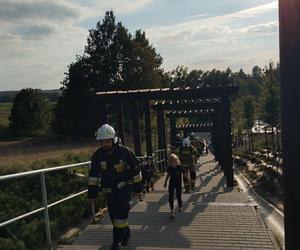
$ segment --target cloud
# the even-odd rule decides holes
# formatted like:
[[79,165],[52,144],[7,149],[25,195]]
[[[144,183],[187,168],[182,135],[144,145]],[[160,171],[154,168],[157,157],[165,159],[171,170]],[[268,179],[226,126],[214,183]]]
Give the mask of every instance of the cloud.
[[19,26],[18,28],[19,32],[17,32],[21,35],[22,39],[36,39],[45,38],[54,33],[58,31],[58,26],[54,25],[47,24],[43,24],[39,25],[33,24],[34,25]]
[[[111,1],[100,1],[97,3],[97,7],[102,10],[102,12],[106,11],[107,10],[112,10],[119,15],[123,15],[137,10],[145,6],[154,0],[113,0]],[[99,11],[98,14],[99,16]]]
[[[227,37],[231,40],[235,37],[251,35],[258,33],[261,35],[272,32],[275,33],[278,31],[277,27],[279,22],[273,21],[266,23],[261,23],[253,25],[243,25],[243,20],[247,20],[251,17],[258,20],[261,15],[274,11],[277,8],[276,1],[270,3],[261,5],[255,7],[232,13],[220,16],[203,18],[201,15],[199,19],[184,22],[171,26],[164,26],[145,29],[152,42],[157,45],[163,45],[176,46],[185,43],[197,44],[194,41],[213,41],[217,39],[223,39]],[[234,24],[242,25],[242,28],[234,28]]]
[[250,34],[257,34],[266,33],[264,34],[271,33],[277,33],[279,28],[279,24],[278,21],[273,21],[271,22],[254,25],[248,26],[244,28],[238,29],[237,31]]
[[81,21],[96,17],[103,16],[106,10],[112,10],[125,14],[141,8],[153,0],[112,0],[108,1],[88,0],[62,0],[58,1],[50,0],[0,0],[0,24],[1,28],[0,33],[0,58],[6,58],[0,62],[0,90],[9,89],[20,89],[26,86],[29,86],[43,89],[58,88],[63,78],[69,64],[75,61],[76,54],[82,54],[86,43],[86,39],[88,35],[88,29],[78,26]]
[[[0,90],[9,89],[20,89],[26,86],[48,89],[59,87],[69,64],[75,60],[75,55],[83,53],[84,48],[88,34],[88,29],[79,26],[81,22],[95,24],[95,19],[102,18],[106,10],[113,10],[118,17],[146,8],[148,4],[155,0],[112,0],[108,1],[90,0],[0,0],[0,57],[5,59],[0,61]],[[205,65],[213,66],[236,65],[237,57],[248,57],[254,60],[273,55],[276,48],[272,52],[250,57],[252,53],[256,55],[256,51],[263,51],[266,42],[262,40],[266,37],[269,44],[273,42],[272,35],[276,35],[278,23],[273,20],[261,21],[239,25],[233,25],[247,19],[253,19],[272,12],[276,7],[276,1],[270,3],[221,16],[210,17],[205,13],[198,15],[191,16],[182,23],[174,25],[146,28],[147,36],[164,58],[164,68],[170,69],[179,64],[194,67],[205,68]],[[252,36],[253,40],[249,42],[246,40]],[[257,42],[258,37],[262,38],[261,42]]]
[[[278,22],[274,14],[277,9],[277,2],[273,2],[246,9],[240,11],[218,16],[211,17],[193,16],[193,20],[186,21],[172,26],[153,27],[146,30],[149,40],[160,50],[158,50],[165,59],[163,65],[168,71],[180,64],[193,68],[197,68],[210,69],[215,67],[224,68],[231,67],[234,69],[247,65],[248,69],[252,68],[248,65],[253,65],[273,59],[278,59],[278,29]],[[261,53],[261,51],[270,51],[267,53]],[[239,58],[247,58],[243,59],[238,62]]]
[[74,19],[79,18],[80,14],[79,10],[74,7],[76,6],[66,5],[62,4],[43,1],[13,0],[1,0],[0,2],[1,6],[0,11],[0,20],[7,22],[17,22],[31,20],[54,20],[59,21],[69,19]]

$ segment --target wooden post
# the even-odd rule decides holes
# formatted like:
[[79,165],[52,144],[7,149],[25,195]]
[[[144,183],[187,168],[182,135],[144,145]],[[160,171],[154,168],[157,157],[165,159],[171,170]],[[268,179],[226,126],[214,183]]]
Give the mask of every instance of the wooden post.
[[121,139],[122,140],[122,144],[125,145],[125,136],[124,121],[123,104],[123,102],[119,102],[117,105],[117,110],[118,126],[118,135]]
[[224,142],[223,140],[224,145],[223,150],[223,159],[224,163],[225,175],[227,179],[227,187],[233,187],[234,185],[233,165],[232,156],[232,149],[231,128],[231,121],[230,102],[229,97],[224,97],[223,100],[223,109],[221,113],[223,114],[223,125],[224,131],[223,129],[224,136],[223,134]]
[[141,143],[140,132],[139,115],[138,104],[137,102],[133,102],[132,108],[133,107],[132,111],[133,123],[133,128],[134,144],[135,152],[136,156],[140,156],[142,155],[141,150]]
[[146,137],[146,141],[147,155],[152,156],[152,142],[151,125],[150,107],[150,105],[149,100],[145,100],[147,101],[144,101],[145,121]]
[[166,150],[165,133],[164,115],[164,111],[160,109],[158,109],[157,112],[157,119],[158,137],[158,149],[164,149]]
[[99,111],[100,116],[99,121],[100,124],[98,125],[100,126],[107,123],[107,115],[106,108],[106,104],[102,102],[99,103],[99,107],[100,113]]
[[169,117],[170,121],[170,134],[171,134],[170,138],[171,138],[170,142],[172,146],[175,146],[176,134],[176,120],[174,116],[170,115]]
[[299,184],[300,176],[299,153],[300,145],[300,107],[299,103],[300,97],[300,76],[299,72],[300,64],[300,0],[279,0],[279,19],[280,41],[280,62],[281,84],[281,101],[282,133],[283,171],[285,187],[284,204],[285,240],[285,246],[287,250],[299,249],[300,243],[300,219],[299,215],[300,207],[300,188]]
[[219,163],[220,164],[222,169],[224,170],[223,159],[223,154],[222,145],[224,144],[220,143],[223,141],[223,121],[221,111],[222,113],[222,103],[218,104],[218,105],[214,119],[215,133],[215,158]]
[[163,136],[162,126],[161,119],[163,118],[161,118],[163,114],[162,110],[158,109],[157,112],[157,128],[158,132],[157,130],[158,140],[158,149],[162,149],[163,147],[163,141],[162,134]]

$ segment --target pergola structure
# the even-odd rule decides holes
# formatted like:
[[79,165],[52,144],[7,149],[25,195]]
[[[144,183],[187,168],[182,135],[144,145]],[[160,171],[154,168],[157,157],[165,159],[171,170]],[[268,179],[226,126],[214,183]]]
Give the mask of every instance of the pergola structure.
[[180,118],[199,118],[203,119],[207,121],[210,118],[215,114],[215,110],[213,109],[199,109],[191,110],[193,109],[189,110],[174,110],[168,113],[167,112],[167,117],[169,117],[170,123],[170,135],[171,133],[170,139],[171,145],[175,145],[175,141],[176,135],[180,129],[181,130],[184,131],[185,136],[188,132],[212,132],[210,131],[206,131],[207,128],[211,128],[212,124],[208,123],[210,122],[195,124],[185,124],[177,126],[177,119]]
[[[185,100],[169,101],[170,102],[162,101],[157,101],[153,106],[154,109],[159,110],[170,111],[167,115],[170,120],[171,144],[174,143],[177,131],[183,131],[185,135],[192,132],[210,132],[212,141],[214,148],[214,152],[215,158],[220,164],[227,179],[228,186],[233,186],[233,177],[231,140],[230,132],[230,114],[228,100],[226,104],[226,99],[213,97],[214,98],[206,98]],[[187,124],[177,125],[176,118],[197,118],[202,122],[197,124]],[[230,141],[230,147],[229,144],[229,139]]]
[[145,89],[122,91],[116,91],[98,92],[95,96],[95,100],[98,104],[102,114],[101,123],[107,122],[106,104],[112,104],[117,107],[117,126],[118,134],[124,143],[126,143],[124,128],[124,120],[123,103],[131,103],[132,107],[131,115],[133,123],[133,128],[134,146],[136,155],[141,155],[141,134],[140,129],[139,106],[143,108],[145,116],[146,146],[148,155],[152,155],[152,144],[150,108],[150,101],[157,101],[151,107],[155,109],[157,116],[158,149],[164,149],[167,153],[167,148],[165,122],[165,111],[169,109],[173,110],[174,115],[181,115],[180,109],[185,114],[189,113],[192,115],[213,115],[216,126],[208,125],[205,127],[204,123],[201,125],[190,125],[184,129],[194,131],[201,128],[206,131],[209,131],[215,126],[217,133],[214,134],[219,138],[215,141],[221,141],[222,145],[215,144],[215,147],[222,146],[222,150],[216,150],[221,153],[217,159],[221,164],[227,179],[227,186],[233,186],[233,172],[232,159],[231,134],[230,96],[238,92],[238,86],[221,86],[217,87],[178,88],[149,89]]
[[284,189],[285,193],[284,215],[285,225],[285,246],[287,250],[299,249],[300,243],[300,219],[299,215],[300,207],[300,188],[299,184],[300,174],[299,156],[300,148],[300,107],[299,103],[300,97],[300,73],[299,75],[300,62],[300,0],[279,0],[279,22],[280,44],[280,66],[281,86],[282,142],[283,164],[283,171],[285,187]]

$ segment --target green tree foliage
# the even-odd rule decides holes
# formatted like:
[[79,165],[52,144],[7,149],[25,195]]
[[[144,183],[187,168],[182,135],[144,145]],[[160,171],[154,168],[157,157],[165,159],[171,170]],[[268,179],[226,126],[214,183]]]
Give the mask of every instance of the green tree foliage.
[[2,238],[0,236],[0,250],[8,250],[6,249],[15,250],[22,250],[24,249],[24,245],[20,242],[16,242],[16,241],[12,239],[8,239]]
[[170,72],[169,73],[170,83],[169,83],[171,88],[175,88],[178,87],[182,88],[184,87],[188,87],[187,78],[189,74],[188,72],[188,68],[183,66],[177,66],[176,69],[175,69]]
[[[8,220],[42,207],[42,199],[39,175],[35,176],[30,176],[19,179],[12,180],[0,183],[0,218],[1,222]],[[5,227],[0,228],[0,249],[33,249],[43,249],[46,243],[45,230],[45,225],[43,219],[43,213],[39,213],[13,223]],[[50,208],[49,212],[51,232],[53,239],[62,234],[62,231],[78,222],[83,218],[87,218],[90,214],[90,207],[84,194],[75,198]],[[73,169],[71,170],[62,170],[57,172],[47,173],[46,179],[48,204],[55,202],[72,194],[86,189],[86,178],[79,174],[83,169]],[[105,206],[104,196],[100,194],[97,200],[96,209]],[[12,239],[13,234],[18,241]]]
[[161,75],[163,71],[160,67],[162,63],[162,57],[158,54],[156,52],[155,48],[151,45],[150,45],[145,33],[140,30],[136,30],[135,36],[132,40],[133,46],[133,51],[131,63],[128,74],[127,72],[128,79],[125,81],[128,89],[147,88],[154,88],[161,87]]
[[261,100],[261,106],[260,108],[261,112],[261,116],[264,121],[271,125],[272,129],[272,151],[274,156],[276,154],[275,149],[274,127],[279,127],[280,119],[280,99],[279,76],[279,65],[275,69],[273,63],[271,62],[268,67],[265,68],[265,72],[263,80],[264,80],[264,85],[263,94]]
[[243,106],[241,98],[237,98],[231,105],[232,121],[232,132],[234,137],[234,141],[237,146],[241,146],[243,142],[243,133],[245,129],[245,120],[243,110],[241,107]]
[[27,133],[31,133],[37,130],[44,129],[48,124],[50,116],[46,100],[41,96],[39,91],[36,89],[26,88],[28,89],[22,89],[16,96],[14,100],[10,116],[9,117],[9,127],[16,133],[20,134]]
[[229,68],[225,71],[222,71],[214,69],[210,71],[203,72],[202,70],[193,70],[190,72],[188,72],[188,68],[183,66],[177,66],[176,69],[168,73],[169,79],[169,86],[174,88],[177,87],[192,87],[190,88],[201,86],[208,86],[212,87],[221,86],[227,86],[233,83],[232,74],[231,70]]
[[243,104],[243,111],[245,122],[245,127],[248,132],[249,144],[249,150],[250,148],[253,152],[253,137],[252,128],[254,124],[255,114],[255,110],[254,97],[252,96],[246,96],[242,98]]
[[243,100],[243,112],[245,119],[245,123],[246,129],[251,130],[254,124],[255,114],[255,109],[254,98],[251,96],[245,96],[247,97],[243,97],[242,102]]
[[[98,22],[95,29],[90,29],[85,50],[85,55],[77,57],[77,61],[71,64],[64,80],[63,81],[62,94],[56,106],[53,126],[55,133],[61,136],[66,135],[76,138],[85,137],[92,137],[94,133],[101,121],[99,107],[93,101],[92,97],[95,92],[111,90],[141,88],[160,87],[163,72],[160,68],[162,61],[161,57],[149,43],[144,32],[138,30],[133,37],[121,23],[116,23],[115,17],[112,11],[106,12],[106,14],[102,22]],[[123,110],[128,110],[127,104]]]
[[265,69],[265,72],[263,80],[264,80],[264,85],[261,102],[261,115],[264,121],[271,125],[271,126],[276,127],[279,125],[280,117],[280,100],[279,77],[278,72],[280,67],[274,68],[274,63],[270,63],[268,68]]
[[221,86],[228,86],[232,84],[233,84],[233,82],[232,73],[230,68],[227,68],[226,71],[222,71],[214,69],[211,71],[207,71],[203,73],[201,83],[200,85],[203,86],[208,86],[212,87]]
[[133,46],[131,42],[131,36],[126,29],[120,22],[116,23],[115,17],[112,11],[106,12],[106,14],[102,22],[98,22],[95,29],[91,29],[89,32],[89,36],[87,39],[87,46],[85,47],[85,51],[90,69],[89,77],[91,78],[92,87],[98,91],[111,90],[121,85],[124,81],[124,75],[129,66],[131,60],[131,56],[133,52]]
[[77,57],[77,61],[69,66],[69,70],[63,82],[63,94],[58,100],[55,110],[55,118],[52,125],[54,130],[58,135],[71,136],[77,136],[77,138],[89,135],[95,130],[96,122],[96,118],[93,111],[94,105],[91,99],[92,95],[91,80],[89,76],[90,68],[86,57]]

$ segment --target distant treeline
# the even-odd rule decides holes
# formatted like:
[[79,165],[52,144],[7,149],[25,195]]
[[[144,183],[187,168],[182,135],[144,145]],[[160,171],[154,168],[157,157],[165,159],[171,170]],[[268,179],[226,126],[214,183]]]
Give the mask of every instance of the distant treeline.
[[[39,93],[45,98],[52,102],[56,102],[57,101],[59,96],[61,95],[62,91],[59,89],[56,89],[52,90],[38,90],[42,93]],[[13,101],[15,97],[19,91],[0,91],[0,103],[4,103],[13,102]]]

